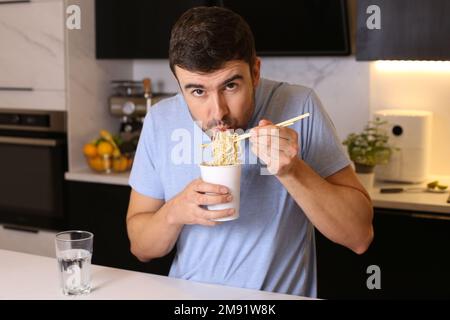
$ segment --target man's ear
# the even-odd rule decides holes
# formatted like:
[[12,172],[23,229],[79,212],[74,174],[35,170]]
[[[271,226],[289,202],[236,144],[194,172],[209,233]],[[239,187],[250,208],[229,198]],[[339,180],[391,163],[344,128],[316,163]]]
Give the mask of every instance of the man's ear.
[[252,70],[251,69],[252,73],[253,86],[255,87],[259,84],[260,76],[261,61],[259,57],[256,57]]

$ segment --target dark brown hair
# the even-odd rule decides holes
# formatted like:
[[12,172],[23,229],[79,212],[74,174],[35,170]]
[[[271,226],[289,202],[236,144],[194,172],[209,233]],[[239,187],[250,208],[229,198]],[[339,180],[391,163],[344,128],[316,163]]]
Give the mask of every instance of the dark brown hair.
[[248,63],[250,68],[252,68],[256,58],[254,39],[253,35],[249,26],[241,16],[228,9],[220,7],[195,7],[185,11],[172,28],[169,52],[169,57],[170,67],[175,76],[175,65],[187,70],[197,72],[211,72],[219,69],[227,62],[233,60],[242,60]]

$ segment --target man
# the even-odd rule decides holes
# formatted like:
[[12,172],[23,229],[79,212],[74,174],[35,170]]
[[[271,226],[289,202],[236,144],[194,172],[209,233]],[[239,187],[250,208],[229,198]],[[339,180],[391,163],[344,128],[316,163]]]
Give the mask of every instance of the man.
[[[141,262],[166,255],[177,243],[177,250],[169,276],[197,281],[316,297],[316,269],[314,226],[328,238],[360,254],[367,249],[373,238],[371,199],[356,178],[331,122],[317,97],[311,89],[268,80],[260,78],[260,60],[256,57],[253,36],[246,22],[238,15],[224,8],[210,7],[200,7],[187,10],[172,28],[169,57],[171,68],[180,86],[181,93],[154,106],[146,117],[130,178],[132,189],[127,219],[127,227],[133,253]],[[252,128],[251,149],[274,175],[262,175],[260,165],[244,163],[242,167],[240,216],[237,220],[220,223],[211,220],[232,215],[234,210],[208,211],[204,205],[230,202],[231,196],[226,187],[202,182],[197,163],[173,163],[173,151],[176,145],[173,134],[181,128],[194,136],[198,129],[206,140],[205,130]],[[272,124],[280,122],[310,111],[311,116],[287,128],[277,128]],[[250,148],[246,142],[244,153]]]

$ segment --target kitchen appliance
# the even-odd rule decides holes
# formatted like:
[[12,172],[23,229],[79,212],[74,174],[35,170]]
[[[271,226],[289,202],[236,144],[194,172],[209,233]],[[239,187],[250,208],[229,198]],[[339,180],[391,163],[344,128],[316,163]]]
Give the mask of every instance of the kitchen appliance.
[[127,132],[140,131],[142,127],[142,123],[145,116],[150,107],[163,99],[176,95],[173,93],[153,93],[151,87],[151,79],[146,78],[142,81],[122,80],[116,80],[111,82],[113,90],[113,94],[109,99],[109,106],[111,114],[121,118],[121,123],[120,132]]
[[402,182],[407,183],[420,183],[427,179],[430,155],[431,139],[432,113],[427,111],[396,109],[388,109],[375,112],[374,116],[387,121],[387,129],[389,137],[389,144],[398,149],[393,151],[388,165],[378,165],[375,169],[375,175],[378,180]]
[[124,133],[132,134],[134,133],[139,134],[142,128],[143,120],[151,103],[151,96],[149,84],[144,91],[143,81],[116,80],[111,82],[114,93],[109,100],[109,107],[112,115],[121,118],[120,128],[119,132]]
[[163,99],[174,95],[175,94],[163,93],[153,93],[151,87],[151,79],[146,78],[142,81],[124,80],[116,80],[111,82],[113,94],[109,99],[109,108],[111,115],[121,118],[119,131],[121,138],[125,141],[135,141],[136,145],[143,125],[143,121],[150,107]]
[[64,176],[67,169],[66,113],[59,111],[44,111],[10,110],[0,109],[0,222],[7,228],[16,228],[30,230],[39,227],[57,230],[64,227],[66,219],[64,210],[66,199]]

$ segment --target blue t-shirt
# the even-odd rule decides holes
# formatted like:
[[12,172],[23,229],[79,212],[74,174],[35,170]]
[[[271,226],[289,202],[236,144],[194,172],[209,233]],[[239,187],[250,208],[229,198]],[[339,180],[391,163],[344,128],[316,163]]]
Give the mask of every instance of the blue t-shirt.
[[[240,204],[240,216],[237,220],[226,222],[214,227],[207,227],[199,225],[184,225],[177,242],[177,252],[171,267],[169,276],[203,282],[313,297],[316,297],[316,261],[314,227],[301,209],[275,176],[261,174],[261,164],[250,160],[249,144],[247,139],[241,146],[246,163],[242,165]],[[129,181],[132,188],[141,194],[154,198],[168,201],[180,192],[193,180],[200,176],[198,165],[201,160],[200,143],[211,141],[194,121],[182,96],[178,95],[155,104],[146,116]],[[255,127],[262,118],[270,119],[274,124],[310,111],[311,115],[289,127],[298,132],[300,148],[299,156],[323,178],[331,175],[351,164],[339,140],[332,122],[312,89],[301,86],[261,79],[255,93],[255,109],[247,128]],[[185,150],[186,145],[193,150]]]

